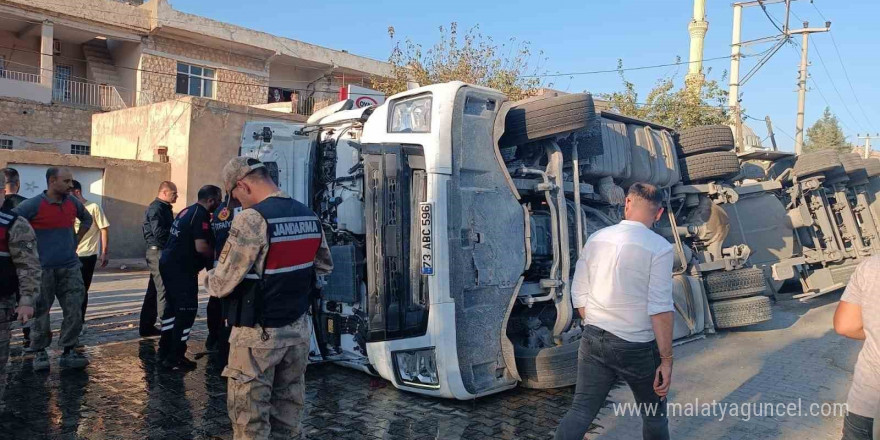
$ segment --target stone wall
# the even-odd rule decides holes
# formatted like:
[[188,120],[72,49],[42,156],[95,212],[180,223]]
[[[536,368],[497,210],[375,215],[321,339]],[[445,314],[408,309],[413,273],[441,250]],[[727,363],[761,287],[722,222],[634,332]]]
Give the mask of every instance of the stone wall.
[[138,98],[139,105],[162,102],[168,100],[174,99],[178,96],[175,91],[176,87],[176,68],[177,62],[171,59],[149,54],[142,54],[140,66],[141,71],[140,94]]
[[[207,62],[207,68],[218,64],[229,68],[216,68],[215,99],[232,104],[249,105],[266,103],[268,92],[268,78],[228,69],[235,68],[266,72],[264,61],[251,57],[217,49],[162,37],[151,37],[144,46],[148,50]],[[144,53],[141,59],[141,91],[155,103],[184,96],[176,93],[176,84],[177,60],[159,55]]]
[[55,152],[65,150],[57,144],[47,143],[42,141],[60,141],[60,143],[81,142],[85,144],[90,144],[91,138],[91,116],[100,111],[72,107],[56,104],[43,104],[29,101],[6,98],[0,98],[0,134],[8,135],[36,140],[40,143],[26,142],[15,145],[16,149],[51,151]]

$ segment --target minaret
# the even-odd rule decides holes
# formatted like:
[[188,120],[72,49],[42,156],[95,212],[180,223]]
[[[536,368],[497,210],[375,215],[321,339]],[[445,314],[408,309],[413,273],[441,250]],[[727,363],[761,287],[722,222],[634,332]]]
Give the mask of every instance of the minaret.
[[688,27],[690,38],[690,53],[688,73],[685,79],[685,84],[690,84],[693,82],[702,83],[705,79],[702,68],[704,40],[708,29],[708,23],[705,18],[706,18],[705,8],[706,0],[694,0],[693,14],[693,18]]

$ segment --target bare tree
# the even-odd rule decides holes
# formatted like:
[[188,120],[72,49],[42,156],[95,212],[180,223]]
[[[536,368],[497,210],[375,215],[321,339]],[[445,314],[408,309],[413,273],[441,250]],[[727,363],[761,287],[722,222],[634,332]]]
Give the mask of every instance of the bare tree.
[[[425,51],[422,46],[407,38],[402,41],[395,39],[395,29],[389,26],[388,33],[395,45],[388,60],[392,67],[391,78],[373,78],[372,83],[374,88],[389,95],[405,91],[409,80],[423,86],[456,80],[492,88],[504,92],[511,100],[518,100],[535,94],[542,84],[537,68],[533,62],[534,55],[530,43],[512,38],[505,44],[497,45],[491,37],[484,36],[477,25],[460,34],[456,21],[447,28],[440,26],[440,40]],[[537,57],[542,61],[543,52],[538,52]]]

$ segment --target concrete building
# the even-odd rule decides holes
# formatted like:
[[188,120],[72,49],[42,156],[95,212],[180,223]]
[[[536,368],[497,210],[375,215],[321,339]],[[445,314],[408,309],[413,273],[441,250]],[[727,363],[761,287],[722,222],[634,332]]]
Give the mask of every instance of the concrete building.
[[[196,201],[198,189],[203,185],[212,184],[222,187],[220,172],[227,161],[238,154],[245,122],[260,121],[304,123],[306,116],[188,96],[182,98],[94,115],[92,127],[92,155],[120,159],[157,162],[170,165],[170,179],[178,186],[179,198],[174,207],[175,213]],[[159,180],[141,190],[155,195]]]
[[180,196],[176,210],[195,200],[198,187],[208,183],[219,184],[219,171],[226,160],[237,154],[244,122],[255,120],[301,122],[317,108],[338,99],[339,88],[351,84],[368,86],[372,77],[390,75],[390,64],[177,11],[165,0],[0,0],[0,151],[0,165],[18,168],[22,176],[22,194],[32,197],[45,189],[45,169],[50,166],[69,166],[83,184],[87,197],[102,205],[111,221],[111,258],[142,257],[144,248],[141,230],[144,209],[154,198],[159,181],[173,179],[178,185]]
[[388,75],[391,67],[386,63],[177,11],[165,0],[135,1],[83,0],[0,0],[0,149],[25,149],[77,154],[91,154],[91,118],[94,114],[194,96],[245,106],[285,102],[292,113],[307,115],[323,102],[332,102],[341,86],[349,84],[368,85],[371,77]]

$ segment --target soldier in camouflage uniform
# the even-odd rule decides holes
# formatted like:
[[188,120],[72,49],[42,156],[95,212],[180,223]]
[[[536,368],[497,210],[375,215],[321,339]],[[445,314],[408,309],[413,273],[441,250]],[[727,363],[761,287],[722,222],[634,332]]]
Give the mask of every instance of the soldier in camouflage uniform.
[[[0,209],[0,409],[3,405],[3,398],[6,385],[6,365],[8,361],[11,324],[17,318],[23,324],[33,317],[35,300],[40,294],[41,267],[37,249],[35,232],[28,222],[4,207]],[[0,201],[5,194],[5,176],[0,172]],[[19,295],[18,304],[16,309],[16,291]]]
[[232,326],[228,364],[222,375],[228,378],[228,409],[234,432],[234,439],[298,438],[301,434],[301,420],[305,397],[304,376],[309,351],[310,331],[306,314],[316,277],[331,272],[333,264],[319,220],[311,210],[278,189],[269,176],[265,166],[255,159],[240,157],[231,160],[222,170],[226,192],[241,203],[243,210],[234,217],[228,237],[214,270],[210,271],[206,283],[210,295],[229,299],[228,324]]

